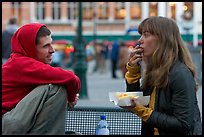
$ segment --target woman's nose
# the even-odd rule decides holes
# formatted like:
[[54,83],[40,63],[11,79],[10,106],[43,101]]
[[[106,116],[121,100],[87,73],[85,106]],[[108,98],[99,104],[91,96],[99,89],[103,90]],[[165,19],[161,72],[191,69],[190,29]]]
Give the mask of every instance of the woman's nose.
[[144,43],[143,42],[143,41],[140,36],[140,40],[139,38],[138,42],[140,44]]
[[144,42],[143,36],[141,36],[138,41],[140,44],[143,44]]

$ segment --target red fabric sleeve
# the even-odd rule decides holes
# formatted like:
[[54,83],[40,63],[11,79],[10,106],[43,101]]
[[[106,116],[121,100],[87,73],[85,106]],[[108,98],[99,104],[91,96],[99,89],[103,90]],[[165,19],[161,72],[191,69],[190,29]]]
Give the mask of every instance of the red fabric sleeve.
[[[31,86],[35,85],[46,84],[55,84],[65,86],[67,90],[68,100],[69,101],[71,102],[75,100],[76,94],[79,92],[80,88],[80,80],[72,71],[63,69],[58,67],[53,67],[51,66],[27,57],[20,57],[15,59],[11,60],[15,62],[15,66],[10,63],[10,65],[3,67],[8,67],[4,73],[7,73],[5,81],[7,80],[15,86],[23,85],[27,86],[31,85]],[[14,71],[14,69],[16,73],[8,74],[13,71]]]

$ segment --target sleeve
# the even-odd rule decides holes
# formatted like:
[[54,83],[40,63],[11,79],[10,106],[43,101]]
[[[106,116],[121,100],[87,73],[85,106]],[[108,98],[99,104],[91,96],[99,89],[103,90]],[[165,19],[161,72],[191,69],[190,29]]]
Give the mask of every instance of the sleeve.
[[128,62],[126,65],[127,70],[128,70],[125,75],[126,83],[127,88],[126,91],[139,91],[140,89],[140,83],[139,79],[141,78],[141,74],[140,71],[141,67],[140,66],[136,67],[131,67]]
[[[15,71],[19,73],[14,73],[14,77],[16,78],[14,82],[16,85],[20,85],[22,84],[26,86],[32,85],[49,84],[55,84],[63,86],[65,86],[67,90],[68,97],[68,101],[72,102],[73,100],[74,102],[77,93],[79,93],[80,87],[81,85],[80,80],[73,72],[69,70],[65,70],[61,68],[57,67],[53,67],[49,65],[36,61],[29,61],[24,62],[21,62],[20,65],[16,63],[17,66]],[[17,80],[20,79],[22,80]]]
[[153,111],[155,103],[156,88],[157,87],[153,88],[153,90],[151,94],[149,103],[148,107],[142,106],[144,105],[137,104],[137,105],[135,108],[134,107],[132,112],[136,114],[145,122],[149,119]]
[[137,105],[133,110],[132,112],[138,116],[145,122],[149,119],[153,111],[151,108],[145,107],[141,105]]

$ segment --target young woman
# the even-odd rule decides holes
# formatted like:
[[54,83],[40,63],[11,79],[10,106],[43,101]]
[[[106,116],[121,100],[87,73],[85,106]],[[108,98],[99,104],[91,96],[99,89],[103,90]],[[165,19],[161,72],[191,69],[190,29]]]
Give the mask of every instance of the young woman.
[[[142,124],[141,135],[152,135],[175,134],[202,134],[202,130],[201,119],[196,96],[197,87],[196,76],[196,70],[188,50],[183,43],[177,24],[171,19],[163,17],[149,17],[140,24],[138,29],[141,36],[139,40],[141,46],[136,46],[129,56],[129,61],[126,66],[128,71],[125,76],[127,87],[127,91],[135,91],[142,90],[144,95],[150,95],[150,101],[147,107],[139,104],[136,99],[132,99],[132,105],[127,107],[121,107],[126,109],[139,116],[142,120]],[[142,68],[141,65],[141,59],[142,61]]]

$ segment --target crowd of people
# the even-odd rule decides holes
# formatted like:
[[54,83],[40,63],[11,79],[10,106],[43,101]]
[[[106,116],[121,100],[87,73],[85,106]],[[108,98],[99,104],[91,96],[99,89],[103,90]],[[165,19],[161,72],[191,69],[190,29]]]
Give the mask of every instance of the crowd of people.
[[[111,76],[114,80],[115,79],[119,78],[116,73],[117,70],[121,71],[121,76],[122,74],[123,78],[126,71],[126,67],[125,66],[128,59],[129,58],[127,58],[132,48],[132,44],[136,42],[131,43],[131,44],[125,41],[119,40],[110,41],[106,40],[101,40],[97,39],[97,40],[89,42],[90,43],[83,43],[85,47],[85,60],[87,63],[87,73],[90,74],[97,72],[98,73],[105,73],[109,71],[111,71]],[[66,47],[68,44],[68,42],[65,43],[66,40],[59,40],[65,42],[61,44],[56,41],[53,42],[53,46],[55,50],[55,52],[53,55],[53,59],[51,65],[55,67],[60,67],[66,69],[72,68],[73,65],[76,59],[77,58],[74,59],[74,43],[73,41],[69,42],[69,46],[70,44],[73,49],[73,51],[66,53]]]
[[120,71],[122,76],[124,77],[126,70],[127,72],[126,67],[125,67],[128,60],[128,57],[132,48],[132,43],[131,45],[126,42],[127,41],[117,40],[111,41],[103,40],[98,40],[90,42],[87,46],[86,44],[86,55],[88,66],[88,73],[93,73],[95,72],[104,73],[108,71],[112,72],[111,73],[111,78],[115,79],[119,78],[117,71],[118,70]]

